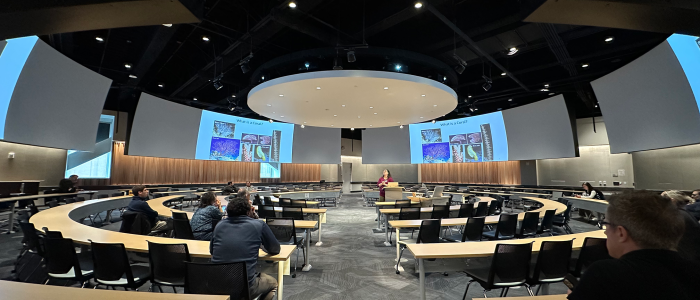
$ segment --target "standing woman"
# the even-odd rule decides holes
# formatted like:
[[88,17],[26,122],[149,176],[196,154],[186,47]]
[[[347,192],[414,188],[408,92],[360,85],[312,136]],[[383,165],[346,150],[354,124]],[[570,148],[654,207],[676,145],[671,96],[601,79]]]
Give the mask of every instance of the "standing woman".
[[220,221],[223,216],[222,206],[220,201],[218,200],[213,192],[208,192],[202,195],[199,206],[190,221],[191,228],[195,239],[200,240],[211,241],[214,229],[213,225],[215,220]]
[[389,170],[384,168],[383,172],[383,176],[378,180],[377,185],[379,187],[380,193],[379,202],[384,202],[385,200],[385,194],[384,187],[388,186],[388,182],[394,182],[394,181]]

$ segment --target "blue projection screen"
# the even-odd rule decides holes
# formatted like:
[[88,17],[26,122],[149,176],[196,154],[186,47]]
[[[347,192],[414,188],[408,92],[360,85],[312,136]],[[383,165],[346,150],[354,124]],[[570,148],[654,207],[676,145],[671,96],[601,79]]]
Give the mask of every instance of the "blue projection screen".
[[411,159],[411,164],[432,163],[451,163],[497,161],[508,161],[508,144],[503,117],[501,111],[467,118],[431,123],[409,124]]
[[674,34],[667,39],[667,40],[681,65],[690,85],[699,108],[700,108],[700,37],[677,34]]
[[294,125],[285,123],[270,123],[265,121],[236,117],[204,110],[202,112],[197,142],[195,158],[206,160],[220,160],[227,161],[292,163],[292,152]]
[[1,41],[5,47],[0,46],[0,139],[4,139],[5,125],[6,117],[13,93],[21,72],[28,58],[38,39],[35,35],[27,37],[12,39],[5,41]]

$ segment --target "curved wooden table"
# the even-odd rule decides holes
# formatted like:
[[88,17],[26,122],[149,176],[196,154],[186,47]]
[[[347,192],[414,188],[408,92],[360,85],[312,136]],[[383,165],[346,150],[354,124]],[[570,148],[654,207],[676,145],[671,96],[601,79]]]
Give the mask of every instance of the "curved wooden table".
[[[110,231],[85,225],[76,221],[88,215],[127,206],[131,200],[132,196],[121,196],[68,204],[42,211],[30,218],[30,222],[38,229],[45,227],[53,231],[60,231],[65,238],[70,238],[77,244],[90,245],[90,240],[101,243],[123,243],[127,251],[148,253],[148,241],[167,244],[187,244],[191,257],[212,258],[209,249],[210,241],[189,240],[139,235]],[[283,286],[283,275],[289,275],[289,258],[296,247],[292,245],[282,245],[280,253],[276,255],[270,255],[263,251],[259,251],[259,260],[278,262],[278,297],[282,300]],[[167,196],[155,199],[161,202],[172,200],[183,196]]]
[[[533,254],[539,252],[542,242],[547,241],[569,241],[573,239],[573,250],[580,250],[586,237],[603,238],[607,238],[603,230],[597,230],[595,231],[565,235],[500,241],[491,241],[456,243],[407,244],[407,248],[414,256],[418,261],[421,300],[426,300],[425,287],[425,273],[424,260],[436,258],[462,258],[485,257],[492,256],[497,244],[520,244],[533,243],[532,250]],[[537,198],[528,198],[528,200],[535,201],[542,203],[544,207],[534,211],[538,211],[542,212],[547,209],[562,208],[561,212],[562,214],[567,207],[559,202]],[[590,199],[578,199],[586,201]],[[522,212],[519,216],[519,221],[521,217]]]
[[20,196],[5,198],[0,198],[0,203],[5,202],[10,202],[11,209],[11,213],[9,216],[9,228],[7,234],[15,233],[14,228],[15,203],[22,200],[33,200],[43,198],[48,198],[70,196],[75,196],[83,194],[89,194],[92,199],[93,194],[99,191],[78,191],[80,192],[68,193],[45,194],[31,195]]

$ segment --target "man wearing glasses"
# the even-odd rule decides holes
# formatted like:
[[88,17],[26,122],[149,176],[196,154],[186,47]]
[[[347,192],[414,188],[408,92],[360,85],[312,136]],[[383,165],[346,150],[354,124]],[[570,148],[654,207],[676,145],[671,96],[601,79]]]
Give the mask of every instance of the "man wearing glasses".
[[639,191],[610,197],[606,215],[606,221],[601,222],[607,237],[606,245],[609,253],[614,259],[597,261],[590,266],[582,276],[580,282],[568,296],[570,300],[593,299],[597,300],[642,299],[700,299],[700,295],[695,285],[700,275],[700,264],[682,259],[675,250],[684,231],[685,226],[679,211],[672,201],[657,194],[643,191]]
[[691,197],[695,202],[690,204],[685,208],[687,212],[691,214],[698,221],[700,221],[700,189],[697,189],[692,192]]

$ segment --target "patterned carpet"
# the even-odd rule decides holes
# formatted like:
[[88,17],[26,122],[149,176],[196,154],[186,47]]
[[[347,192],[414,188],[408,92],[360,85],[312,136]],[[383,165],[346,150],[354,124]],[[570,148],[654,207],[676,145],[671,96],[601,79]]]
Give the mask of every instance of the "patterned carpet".
[[[405,270],[399,275],[395,274],[395,247],[376,247],[384,241],[384,233],[373,233],[372,229],[376,227],[374,207],[365,207],[359,194],[344,195],[338,207],[328,208],[327,223],[323,225],[323,245],[319,247],[313,245],[317,240],[317,234],[313,232],[310,261],[313,268],[308,272],[298,272],[297,278],[285,277],[284,286],[284,299],[299,299],[420,299],[418,277],[414,267],[414,260],[410,252],[405,251],[403,257],[408,260],[401,264]],[[426,277],[427,299],[461,299],[468,280],[465,274],[451,271],[445,277],[441,272],[429,273]],[[0,234],[0,278],[10,278],[13,263],[20,248],[21,234],[16,233],[11,235]],[[464,260],[460,259],[438,260],[426,263],[426,268],[436,270],[488,266],[489,258]],[[596,226],[573,220],[571,226],[575,232],[595,230]],[[467,298],[483,297],[482,289],[474,283],[470,288]],[[262,270],[276,278],[276,264],[260,263]],[[551,294],[566,293],[566,287],[562,284],[554,284],[550,288]],[[527,296],[527,291],[523,288],[510,290],[508,296]],[[120,221],[102,228],[110,230],[118,230]],[[488,297],[498,297],[500,290],[487,292]],[[144,291],[148,290],[148,283],[139,290]]]

